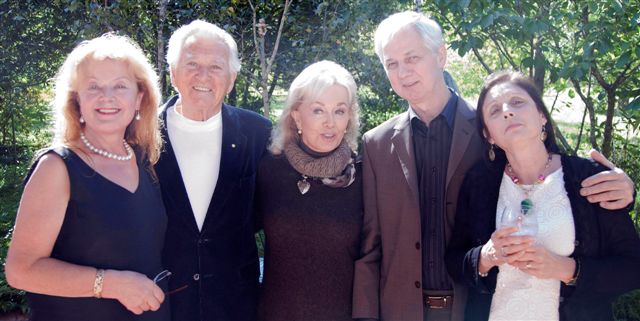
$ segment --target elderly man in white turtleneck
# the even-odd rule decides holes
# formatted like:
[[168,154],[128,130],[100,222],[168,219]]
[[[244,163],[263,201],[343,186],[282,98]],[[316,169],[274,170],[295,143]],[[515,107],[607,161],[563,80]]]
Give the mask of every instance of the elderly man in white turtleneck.
[[259,266],[254,234],[255,228],[252,208],[257,163],[266,150],[271,124],[267,119],[255,113],[224,104],[223,99],[232,90],[240,65],[236,43],[229,34],[215,25],[202,21],[195,21],[176,30],[171,37],[167,54],[172,84],[179,94],[173,97],[162,107],[161,118],[165,148],[155,169],[161,186],[163,198],[169,219],[163,256],[165,268],[172,273],[169,284],[173,320],[255,320]]

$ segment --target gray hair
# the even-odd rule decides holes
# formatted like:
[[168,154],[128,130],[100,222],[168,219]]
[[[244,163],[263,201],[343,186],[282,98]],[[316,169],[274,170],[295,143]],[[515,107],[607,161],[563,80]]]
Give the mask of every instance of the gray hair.
[[237,74],[241,68],[241,64],[238,55],[237,44],[231,35],[227,32],[214,24],[201,20],[196,20],[175,30],[171,36],[169,42],[166,58],[170,68],[175,68],[180,58],[185,41],[190,37],[198,39],[202,38],[222,41],[227,47],[229,51],[229,59],[228,64],[232,72]]
[[375,33],[375,52],[384,66],[384,56],[383,49],[393,38],[397,32],[406,28],[411,27],[421,35],[427,48],[433,52],[437,52],[438,48],[444,44],[442,30],[438,23],[422,14],[412,11],[407,11],[396,13],[383,20],[378,26]]
[[290,87],[283,111],[277,123],[272,132],[272,141],[269,149],[274,155],[281,154],[286,144],[295,140],[297,128],[292,116],[291,112],[296,109],[305,101],[315,101],[323,92],[327,88],[335,84],[341,85],[346,89],[349,96],[350,119],[347,128],[346,133],[343,139],[349,145],[352,150],[356,151],[360,125],[360,111],[357,96],[357,86],[353,77],[350,72],[340,65],[332,61],[325,60],[311,64],[307,67],[295,78]]

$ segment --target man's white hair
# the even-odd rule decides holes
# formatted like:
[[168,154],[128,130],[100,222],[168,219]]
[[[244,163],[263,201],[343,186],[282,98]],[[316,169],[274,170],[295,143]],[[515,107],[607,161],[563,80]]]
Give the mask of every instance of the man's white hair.
[[241,68],[241,64],[238,55],[237,44],[230,34],[225,31],[214,24],[201,20],[196,20],[181,27],[174,31],[170,38],[166,57],[169,67],[173,69],[179,61],[185,42],[191,37],[198,39],[210,39],[220,41],[226,45],[229,51],[229,59],[228,64],[232,72],[237,74]]
[[444,42],[442,30],[438,23],[422,14],[412,11],[406,11],[391,15],[382,21],[378,26],[375,33],[375,51],[380,60],[384,64],[385,59],[383,51],[384,47],[392,40],[396,33],[410,27],[417,31],[423,39],[426,46],[433,52],[437,52],[438,48],[444,44]]

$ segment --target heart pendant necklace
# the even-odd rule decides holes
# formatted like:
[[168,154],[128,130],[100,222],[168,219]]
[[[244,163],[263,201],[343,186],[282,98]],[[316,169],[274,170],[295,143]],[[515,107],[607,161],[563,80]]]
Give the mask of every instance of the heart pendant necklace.
[[305,194],[309,191],[310,187],[310,183],[307,180],[308,177],[306,175],[302,175],[303,179],[302,179],[297,182],[297,186],[301,194]]

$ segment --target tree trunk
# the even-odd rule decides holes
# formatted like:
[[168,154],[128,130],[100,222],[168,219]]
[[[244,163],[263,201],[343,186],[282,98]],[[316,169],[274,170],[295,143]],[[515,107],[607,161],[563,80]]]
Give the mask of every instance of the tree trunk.
[[546,70],[544,64],[536,63],[539,61],[544,61],[543,53],[541,47],[542,40],[540,39],[535,45],[533,58],[534,60],[534,69],[533,78],[534,82],[539,89],[541,93],[544,93],[545,76]]
[[588,113],[588,110],[586,106],[585,106],[579,132],[577,136],[577,140],[575,148],[573,153],[574,155],[577,154],[578,151],[581,143],[582,137],[584,131],[584,127],[587,113]]
[[253,12],[253,30],[254,44],[256,47],[256,52],[260,60],[261,73],[261,81],[260,85],[263,104],[263,113],[265,117],[270,118],[270,96],[268,79],[276,57],[288,11],[291,1],[292,0],[285,0],[283,11],[280,20],[278,30],[276,34],[276,39],[274,43],[273,49],[269,58],[267,58],[264,45],[267,26],[264,19],[260,19],[258,24],[257,17],[257,9],[250,0],[249,3]]
[[272,96],[276,86],[278,82],[278,80],[282,72],[280,65],[276,65],[276,67],[274,71],[273,81],[272,81],[268,91],[269,93],[269,97],[271,97]]
[[163,31],[166,19],[166,8],[168,0],[159,0],[158,16],[157,37],[157,46],[156,65],[158,69],[159,75],[159,80],[161,88],[161,92],[164,97],[168,96],[169,92],[166,79],[166,71],[167,69],[165,65],[165,43]]
[[595,132],[596,134],[597,121],[595,115],[595,110],[593,102],[590,96],[590,88],[586,95],[582,92],[579,81],[575,79],[571,78],[570,80],[575,89],[577,94],[579,95],[581,99],[585,104],[585,108],[588,110],[590,123],[590,131],[589,136],[591,147],[599,150],[597,142]]
[[607,107],[605,125],[603,136],[602,151],[603,155],[608,158],[611,156],[612,148],[613,122],[614,113],[615,109],[616,101],[615,92],[615,88],[610,88],[612,89],[607,90]]
[[263,78],[261,85],[262,92],[263,108],[263,113],[266,118],[270,118],[270,100],[268,88],[268,80]]

